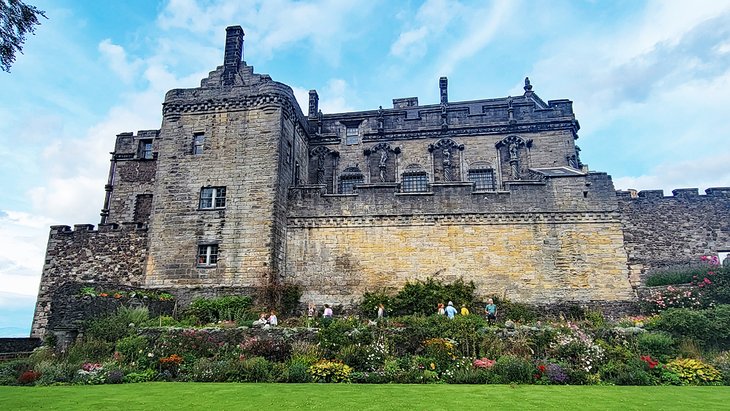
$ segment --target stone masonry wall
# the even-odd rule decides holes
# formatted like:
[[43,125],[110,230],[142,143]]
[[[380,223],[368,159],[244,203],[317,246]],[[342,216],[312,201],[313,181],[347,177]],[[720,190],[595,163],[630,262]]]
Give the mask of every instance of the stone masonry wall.
[[[283,228],[276,226],[282,221],[286,207],[286,180],[290,180],[294,158],[288,158],[289,147],[281,144],[292,143],[291,156],[295,155],[295,141],[301,142],[305,121],[289,87],[271,80],[269,76],[254,74],[253,67],[242,65],[231,87],[222,87],[214,79],[220,79],[223,68],[213,71],[200,89],[171,90],[167,93],[163,109],[164,118],[158,141],[159,156],[150,230],[150,254],[146,267],[146,285],[152,287],[191,287],[209,285],[232,287],[264,287],[278,270],[278,257],[283,251]],[[203,187],[226,187],[225,207],[199,209],[200,194]],[[218,260],[216,265],[202,266],[196,261],[198,245],[217,244]],[[205,140],[201,154],[192,152],[192,144],[196,135],[203,135]],[[295,139],[292,123],[298,123],[300,137]]]
[[98,231],[93,231],[93,225],[76,225],[73,230],[68,226],[52,226],[50,233],[31,333],[31,337],[43,337],[50,319],[54,314],[53,293],[67,283],[90,283],[121,284],[126,286],[139,287],[143,282],[143,269],[146,256],[147,232],[128,225],[118,228],[114,225],[100,226]]
[[730,187],[706,189],[706,195],[699,195],[697,188],[673,190],[673,197],[664,197],[662,190],[649,190],[637,192],[621,191],[617,192],[618,202],[622,217],[624,237],[632,281],[637,287],[644,279],[647,272],[664,266],[698,262],[701,255],[717,255],[718,251],[730,251]]
[[[130,222],[146,223],[149,217],[149,210],[138,210],[139,206],[146,207],[148,198],[153,193],[157,163],[157,142],[158,130],[143,130],[134,135],[130,133],[120,133],[117,138],[111,164],[112,184],[107,186],[109,192],[109,215],[106,222],[119,224]],[[142,140],[152,140],[154,157],[149,159],[140,158],[139,146]]]
[[498,295],[529,303],[552,303],[560,301],[629,301],[636,297],[629,283],[620,221],[610,177],[604,174],[590,174],[584,177],[548,179],[547,183],[510,185],[510,192],[474,193],[470,184],[433,184],[432,193],[414,195],[394,194],[393,186],[368,186],[360,188],[357,195],[322,195],[323,187],[291,189],[287,250],[287,281],[301,285],[304,290],[303,301],[349,305],[358,300],[363,293],[384,287],[399,288],[408,280],[423,279],[429,276],[449,281],[462,277],[475,282],[479,296]]

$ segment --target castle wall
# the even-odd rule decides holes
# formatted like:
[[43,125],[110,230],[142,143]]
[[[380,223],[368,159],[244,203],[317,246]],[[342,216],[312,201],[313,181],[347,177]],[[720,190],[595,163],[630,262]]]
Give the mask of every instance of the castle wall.
[[621,225],[610,177],[604,174],[590,174],[584,177],[550,179],[545,183],[526,183],[510,185],[510,192],[474,193],[469,183],[435,184],[431,193],[414,195],[394,194],[395,186],[364,186],[355,195],[324,195],[322,186],[291,190],[287,253],[287,281],[301,285],[304,290],[303,301],[349,305],[359,299],[363,293],[384,287],[399,288],[407,281],[431,276],[449,281],[462,277],[475,282],[479,296],[498,295],[529,303],[549,303],[561,301],[627,301],[635,298],[628,280]]
[[648,270],[665,266],[698,262],[701,255],[717,255],[718,251],[730,251],[730,188],[708,188],[705,195],[699,195],[697,189],[675,189],[672,197],[665,197],[662,190],[648,190],[637,193],[618,191],[618,203],[622,217],[624,240],[627,252],[632,281],[637,286],[643,279]]
[[31,337],[43,337],[52,315],[62,315],[54,310],[54,293],[68,283],[94,283],[117,284],[134,287],[142,286],[144,262],[147,254],[147,231],[136,229],[131,224],[118,229],[113,225],[100,226],[98,231],[93,230],[93,225],[76,225],[73,230],[68,226],[52,226],[51,228],[31,332]]

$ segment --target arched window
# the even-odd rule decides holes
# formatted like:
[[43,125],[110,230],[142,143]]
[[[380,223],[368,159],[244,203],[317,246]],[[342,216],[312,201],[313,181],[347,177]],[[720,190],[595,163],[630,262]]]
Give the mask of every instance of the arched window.
[[340,183],[339,192],[342,194],[351,194],[355,192],[355,188],[356,186],[364,183],[364,177],[361,171],[358,167],[349,167],[344,170],[340,176]]
[[401,192],[429,192],[428,181],[428,175],[419,164],[412,164],[407,166],[402,174],[401,183]]

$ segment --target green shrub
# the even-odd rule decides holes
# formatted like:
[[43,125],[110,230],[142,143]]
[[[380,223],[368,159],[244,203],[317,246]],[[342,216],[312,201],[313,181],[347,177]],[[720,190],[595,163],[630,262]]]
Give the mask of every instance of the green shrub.
[[309,374],[315,382],[337,383],[344,382],[349,382],[352,368],[340,362],[323,359],[314,364],[307,369]]
[[717,268],[717,267],[709,271],[707,277],[713,283],[706,287],[705,288],[704,300],[706,304],[730,304],[730,267]]
[[37,385],[51,385],[59,383],[68,383],[72,382],[78,369],[76,366],[63,362],[44,361],[37,364],[35,368],[37,371],[41,373],[41,377],[36,382]]
[[0,362],[0,385],[16,385],[21,374],[33,368],[33,363],[28,359],[17,359],[4,362]]
[[676,342],[672,336],[666,333],[656,333],[650,332],[641,334],[636,339],[638,351],[642,354],[646,354],[664,361],[676,354]]
[[483,384],[492,383],[495,378],[494,373],[491,369],[462,368],[454,371],[446,379],[446,381],[451,384]]
[[142,357],[146,356],[147,350],[149,343],[145,337],[141,336],[127,337],[120,340],[116,343],[116,350],[121,356],[121,360],[128,364],[133,362],[137,363]]
[[692,282],[694,278],[702,276],[703,278],[705,276],[709,268],[707,264],[689,264],[687,265],[680,265],[665,267],[654,272],[649,273],[646,280],[646,286],[658,286],[682,284],[687,284]]
[[291,350],[291,357],[292,361],[297,361],[305,363],[309,366],[319,360],[323,355],[323,353],[319,346],[305,341],[296,341],[292,343]]
[[120,306],[117,310],[116,315],[122,322],[126,322],[128,324],[134,324],[135,326],[139,326],[145,323],[149,320],[149,311],[148,307],[144,306],[140,307],[130,307]]
[[227,296],[210,299],[206,298],[199,298],[194,300],[188,309],[188,313],[196,318],[199,323],[211,323],[221,321],[235,321],[240,317],[245,316],[247,309],[251,306],[252,302],[251,297],[245,296]]
[[189,380],[197,382],[225,382],[230,373],[231,366],[235,366],[237,364],[237,360],[233,361],[218,360],[206,358],[198,358],[187,371],[187,376]]
[[124,383],[140,383],[152,381],[156,375],[156,371],[151,369],[147,369],[140,372],[131,372],[124,375],[123,380]]
[[288,364],[286,372],[286,382],[293,383],[306,383],[311,381],[310,375],[306,372],[311,364],[309,362],[298,359],[292,359]]
[[241,361],[233,360],[227,362],[224,367],[225,381],[234,382],[271,382],[273,364],[262,357],[252,357],[254,358],[245,359]]
[[665,368],[677,374],[683,385],[719,385],[722,379],[722,375],[716,368],[697,359],[676,359],[665,365]]
[[705,347],[716,347],[722,349],[727,348],[730,343],[730,305],[718,305],[717,307],[701,310],[679,309],[669,309],[661,313],[658,319],[648,328],[653,328],[659,330],[668,332],[677,339],[689,338],[698,342]]
[[367,365],[368,356],[369,352],[365,346],[357,345],[348,345],[341,348],[335,357],[335,359],[340,361],[357,370],[361,370],[370,371]]
[[46,346],[42,346],[37,348],[33,351],[29,357],[31,363],[36,364],[46,361],[53,361],[56,357],[54,350],[50,347]]
[[498,358],[504,354],[506,350],[506,346],[505,341],[500,335],[497,335],[495,331],[489,330],[483,334],[480,343],[480,356],[490,358]]
[[626,362],[622,362],[610,361],[601,368],[599,373],[601,381],[611,383],[617,385],[639,385],[637,386],[653,385],[653,378],[646,369],[646,365],[643,361],[632,359]]
[[529,361],[519,357],[511,356],[503,356],[498,358],[491,370],[494,374],[495,383],[509,384],[510,383],[528,383],[532,382],[535,370],[535,366]]
[[457,306],[461,304],[473,305],[475,286],[471,281],[467,283],[461,278],[451,283],[445,283],[430,277],[423,281],[417,280],[413,282],[407,282],[402,289],[397,292],[395,296],[390,297],[386,291],[382,290],[371,293],[366,293],[361,304],[361,310],[366,317],[372,317],[379,303],[383,303],[388,311],[396,315],[430,315],[436,313],[438,303],[446,304],[450,300]]
[[372,340],[371,330],[361,327],[359,321],[353,318],[338,318],[333,320],[326,326],[319,330],[318,337],[320,347],[329,355],[333,355],[345,346],[358,343],[365,344],[369,344]]
[[85,339],[75,343],[69,348],[66,359],[68,363],[78,364],[85,362],[102,362],[107,359],[112,355],[114,348],[114,343],[105,340],[91,339]]
[[517,322],[524,323],[530,323],[535,321],[538,316],[537,310],[532,306],[528,304],[513,302],[506,300],[498,301],[500,300],[495,300],[498,310],[497,314],[498,318],[507,319]]

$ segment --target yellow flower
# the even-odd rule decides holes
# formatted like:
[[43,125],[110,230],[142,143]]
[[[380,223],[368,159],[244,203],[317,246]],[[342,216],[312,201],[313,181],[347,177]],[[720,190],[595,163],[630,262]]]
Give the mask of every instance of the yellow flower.
[[433,371],[435,369],[435,365],[434,363],[430,363],[430,367]]

